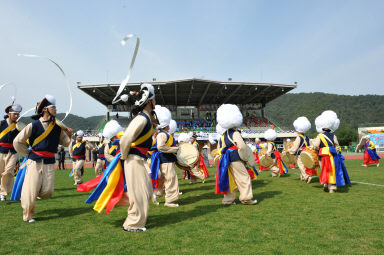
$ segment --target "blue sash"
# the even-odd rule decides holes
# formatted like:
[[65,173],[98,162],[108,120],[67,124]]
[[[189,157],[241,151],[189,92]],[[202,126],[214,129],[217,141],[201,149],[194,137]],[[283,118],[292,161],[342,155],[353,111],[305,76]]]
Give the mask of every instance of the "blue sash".
[[26,162],[28,160],[28,156],[26,157],[25,157],[21,165],[24,168],[19,169],[19,170],[16,176],[10,200],[14,201],[18,201],[20,200],[22,188],[25,177],[26,169],[27,169]]

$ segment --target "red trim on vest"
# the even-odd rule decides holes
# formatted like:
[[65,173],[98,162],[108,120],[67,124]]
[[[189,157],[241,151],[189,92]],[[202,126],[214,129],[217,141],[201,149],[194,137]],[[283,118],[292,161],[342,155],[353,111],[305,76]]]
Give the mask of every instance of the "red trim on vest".
[[73,155],[73,158],[76,159],[84,159],[85,157],[85,155]]

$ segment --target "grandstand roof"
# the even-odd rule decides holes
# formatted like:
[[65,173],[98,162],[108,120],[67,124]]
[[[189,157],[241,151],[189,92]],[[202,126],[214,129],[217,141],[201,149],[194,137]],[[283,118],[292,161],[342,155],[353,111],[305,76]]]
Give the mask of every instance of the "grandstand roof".
[[[138,90],[142,83],[150,83],[155,87],[157,104],[174,107],[179,106],[191,106],[200,107],[204,105],[220,105],[224,103],[228,103],[240,105],[253,105],[254,107],[261,108],[265,106],[265,104],[297,87],[297,85],[278,84],[268,83],[242,82],[232,81],[219,81],[193,78],[186,79],[167,81],[135,82],[128,83],[123,94],[131,90]],[[111,103],[116,94],[120,84],[115,83],[103,84],[90,84],[84,85],[78,82],[78,88],[110,109],[118,111],[126,111],[127,109],[122,102],[117,103],[117,106],[112,106]]]

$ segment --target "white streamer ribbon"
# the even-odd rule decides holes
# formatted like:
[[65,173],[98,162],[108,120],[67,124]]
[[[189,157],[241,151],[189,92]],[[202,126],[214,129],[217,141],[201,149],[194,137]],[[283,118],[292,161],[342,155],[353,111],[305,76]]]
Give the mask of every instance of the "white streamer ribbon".
[[[62,122],[65,120],[71,111],[72,107],[72,95],[68,79],[62,67],[54,61],[51,59],[47,57],[44,57],[32,54],[17,54],[17,56],[30,57],[37,58],[41,58],[49,60],[52,63],[60,70],[65,80],[67,88],[69,93],[70,99],[69,109],[67,111],[65,117],[60,121]],[[28,113],[31,109],[27,111]],[[26,114],[24,112],[24,114],[22,116]],[[36,108],[31,108],[34,109]]]
[[24,114],[21,114],[17,120],[18,121],[24,116],[28,113],[36,109],[37,108],[33,107],[31,108],[23,113]]
[[120,43],[121,43],[122,46],[125,46],[127,41],[131,38],[136,37],[136,44],[134,52],[130,65],[129,70],[126,77],[121,83],[115,97],[112,101],[112,104],[114,104],[120,101],[120,99],[117,99],[124,89],[128,82],[130,78],[131,74],[135,61],[139,47],[140,43],[140,38],[133,34],[129,34],[123,38]]
[[8,85],[10,83],[5,83],[1,85],[0,86],[0,90],[4,87]]

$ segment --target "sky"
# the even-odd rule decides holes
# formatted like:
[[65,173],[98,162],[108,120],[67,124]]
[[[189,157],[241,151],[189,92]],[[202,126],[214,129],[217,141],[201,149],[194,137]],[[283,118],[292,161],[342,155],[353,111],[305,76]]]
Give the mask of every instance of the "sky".
[[68,78],[73,93],[73,107],[71,113],[85,117],[105,114],[106,108],[77,88],[77,82],[84,84],[107,83],[120,83],[127,74],[135,43],[132,39],[124,47],[119,43],[123,37],[131,33],[139,35],[141,43],[130,81],[151,81],[154,77],[158,81],[196,77],[217,80],[226,80],[230,77],[235,81],[265,82],[291,84],[297,82],[299,87],[291,92],[320,92],[351,95],[373,94],[384,95],[384,1],[379,0],[343,1],[246,0],[142,1],[114,0],[106,1],[84,0],[80,1],[70,0],[62,1],[40,0],[1,0],[0,8],[0,84],[11,83],[0,90],[0,107],[5,108],[11,101],[11,96],[16,95],[16,102],[21,104],[25,110],[31,108],[47,94],[56,96],[59,113],[67,111],[69,106],[69,96],[64,79],[58,68],[45,59],[20,57],[16,54],[35,54],[50,58],[62,66]]

